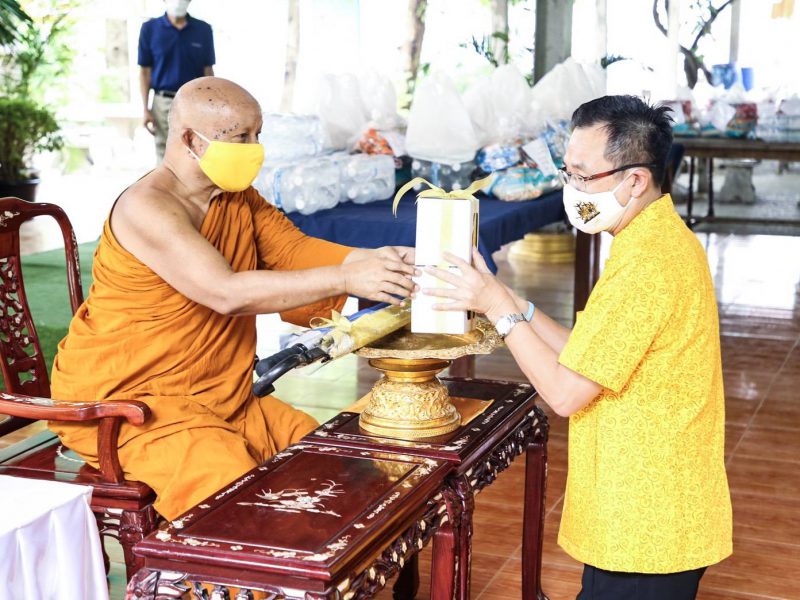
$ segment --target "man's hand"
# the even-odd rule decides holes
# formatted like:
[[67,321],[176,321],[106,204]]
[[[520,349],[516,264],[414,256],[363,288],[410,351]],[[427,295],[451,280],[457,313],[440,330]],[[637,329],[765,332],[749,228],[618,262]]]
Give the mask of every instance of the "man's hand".
[[411,296],[417,287],[410,277],[420,274],[413,266],[414,248],[388,246],[374,250],[357,249],[350,253],[341,267],[344,275],[346,292],[351,295],[375,301],[400,304],[402,300]]
[[462,272],[460,276],[446,270],[430,266],[426,271],[453,286],[449,288],[434,288],[421,290],[425,294],[451,300],[435,305],[435,310],[469,310],[486,315],[492,320],[496,314],[516,305],[512,296],[510,296],[506,287],[491,273],[479,252],[474,248],[473,253],[473,260],[474,266],[449,253],[444,253],[444,259],[457,267]]
[[145,109],[143,117],[143,124],[145,128],[151,135],[155,135],[155,121],[154,117],[152,113],[149,109]]

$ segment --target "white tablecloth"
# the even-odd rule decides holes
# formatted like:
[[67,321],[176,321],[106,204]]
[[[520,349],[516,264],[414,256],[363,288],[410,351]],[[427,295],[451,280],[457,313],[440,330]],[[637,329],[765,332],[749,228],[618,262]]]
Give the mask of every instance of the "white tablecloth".
[[90,508],[91,488],[72,484],[0,476],[0,598],[32,600],[108,600],[108,592],[97,525]]

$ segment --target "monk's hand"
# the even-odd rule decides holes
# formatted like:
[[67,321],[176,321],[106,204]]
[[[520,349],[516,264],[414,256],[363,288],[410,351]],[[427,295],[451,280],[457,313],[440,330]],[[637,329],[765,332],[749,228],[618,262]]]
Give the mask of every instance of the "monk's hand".
[[375,250],[379,255],[386,259],[394,261],[398,260],[407,265],[415,265],[415,250],[413,247],[401,246],[385,246]]
[[375,250],[367,250],[355,251],[348,256],[342,266],[345,289],[348,294],[359,297],[379,302],[386,302],[397,305],[405,299],[410,297],[417,288],[411,277],[421,273],[412,265],[403,262],[403,257],[396,247],[386,247]]
[[425,294],[449,300],[435,305],[435,310],[469,310],[489,316],[502,312],[509,306],[514,306],[514,301],[503,284],[492,274],[479,252],[475,249],[473,253],[473,260],[474,266],[450,253],[443,254],[444,260],[457,267],[461,275],[435,267],[427,267],[425,271],[447,283],[452,287],[442,288],[426,288],[421,291]]
[[411,247],[401,246],[386,246],[375,249],[354,248],[344,260],[344,264],[355,261],[369,258],[373,256],[377,256],[393,262],[401,262],[407,265],[414,265],[415,253],[415,249]]

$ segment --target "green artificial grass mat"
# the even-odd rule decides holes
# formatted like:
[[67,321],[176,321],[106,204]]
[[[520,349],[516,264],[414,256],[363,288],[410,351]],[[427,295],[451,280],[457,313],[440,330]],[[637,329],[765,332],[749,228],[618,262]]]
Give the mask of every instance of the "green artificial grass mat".
[[[47,365],[48,374],[52,373],[52,365],[58,344],[67,332],[72,315],[67,285],[65,253],[63,248],[29,255],[22,257],[22,271],[25,290],[36,330]],[[88,295],[92,280],[91,272],[94,252],[98,241],[79,244],[79,253],[84,296]]]

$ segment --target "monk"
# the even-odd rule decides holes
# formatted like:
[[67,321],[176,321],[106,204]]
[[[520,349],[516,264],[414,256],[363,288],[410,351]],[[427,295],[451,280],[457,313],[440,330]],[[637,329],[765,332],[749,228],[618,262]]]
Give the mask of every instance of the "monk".
[[[354,249],[305,236],[250,186],[263,160],[263,148],[258,142],[262,119],[257,101],[240,86],[221,78],[205,77],[188,82],[177,92],[171,111],[164,163],[122,192],[105,224],[94,259],[92,288],[59,346],[52,373],[52,397],[65,400],[140,400],[149,405],[153,415],[143,427],[123,425],[119,434],[119,456],[126,478],[145,482],[157,492],[156,511],[171,520],[315,428],[316,420],[273,397],[255,398],[251,392],[257,314],[279,312],[285,320],[307,326],[311,317],[341,309],[347,295],[396,303],[413,292],[413,250],[399,246],[374,250]],[[49,425],[69,447],[97,468],[96,425],[53,422]]]

